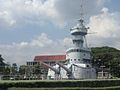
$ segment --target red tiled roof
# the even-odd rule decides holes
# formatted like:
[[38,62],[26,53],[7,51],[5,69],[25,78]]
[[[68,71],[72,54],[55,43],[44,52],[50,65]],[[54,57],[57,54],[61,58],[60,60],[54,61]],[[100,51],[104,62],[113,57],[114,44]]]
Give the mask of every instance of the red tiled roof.
[[62,60],[66,60],[66,55],[41,55],[39,56],[35,56],[34,61],[54,61],[59,60],[57,61]]

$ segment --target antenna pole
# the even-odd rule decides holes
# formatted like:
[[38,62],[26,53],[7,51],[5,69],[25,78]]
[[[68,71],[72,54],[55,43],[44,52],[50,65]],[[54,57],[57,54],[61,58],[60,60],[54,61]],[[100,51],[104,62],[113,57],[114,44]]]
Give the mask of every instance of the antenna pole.
[[80,5],[80,19],[84,19],[84,13],[83,10],[84,12],[83,7],[83,0],[81,0]]

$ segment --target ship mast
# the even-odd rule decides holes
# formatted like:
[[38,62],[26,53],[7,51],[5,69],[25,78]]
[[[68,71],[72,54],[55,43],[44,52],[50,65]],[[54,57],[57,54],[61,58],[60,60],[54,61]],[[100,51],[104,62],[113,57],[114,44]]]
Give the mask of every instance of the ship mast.
[[80,5],[80,19],[84,20],[84,13],[83,10],[84,12],[83,7],[83,0],[81,0]]

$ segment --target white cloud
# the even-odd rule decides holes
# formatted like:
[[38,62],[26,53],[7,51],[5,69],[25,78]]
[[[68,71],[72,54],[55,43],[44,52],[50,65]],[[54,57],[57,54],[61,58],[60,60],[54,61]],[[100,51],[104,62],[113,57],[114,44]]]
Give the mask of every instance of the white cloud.
[[98,32],[95,34],[91,35],[90,34],[88,39],[89,43],[90,43],[94,46],[103,46],[105,45],[112,46],[116,47],[120,49],[120,46],[116,45],[118,44],[119,41],[120,43],[119,37],[120,39],[119,31],[120,33],[120,26],[119,28],[120,24],[120,20],[119,22],[120,18],[120,13],[118,12],[110,13],[108,8],[103,8],[100,14],[93,16],[91,16],[90,21],[88,26],[90,26],[90,30],[94,32]]
[[[25,23],[30,21],[30,22],[32,21],[33,23],[39,21],[43,20],[44,19],[48,19],[49,17],[54,18],[52,17],[56,17],[56,12],[54,8],[54,0],[50,0],[50,1],[48,0],[43,3],[43,0],[7,0],[5,1],[0,1],[1,5],[0,3],[0,12],[7,12],[7,16],[6,14],[4,21],[3,19],[1,22],[3,21],[3,22],[7,20],[8,22],[10,17],[10,19],[15,19],[13,20],[17,22],[15,23]],[[2,15],[1,18],[4,18],[4,15]],[[14,22],[12,20],[12,22],[10,24]]]
[[52,40],[48,39],[47,35],[44,33],[43,33],[38,37],[36,38],[38,39],[33,40],[30,44],[31,46],[35,46],[42,47],[48,46],[54,43]]
[[[4,0],[6,1],[2,0],[0,2],[0,12],[7,12],[7,14],[4,18],[4,15],[0,17],[3,18],[5,19],[0,21],[2,22],[1,23],[8,20],[10,25],[16,23],[25,23],[32,22],[34,23],[40,21],[40,22],[45,20],[49,20],[55,23],[53,24],[56,24],[57,23],[61,25],[61,24],[65,24],[65,22],[69,21],[74,19],[75,21],[75,17],[77,20],[80,16],[80,4],[82,0],[75,0],[77,1],[69,0]],[[109,1],[107,0],[83,0],[84,9],[85,13],[89,14],[90,15],[95,13],[100,10],[106,1]]]
[[11,26],[15,24],[16,22],[12,17],[9,12],[5,11],[0,11],[0,27],[2,27]]
[[0,51],[2,52],[0,52],[3,56],[4,59],[5,57],[5,61],[8,62],[12,63],[16,63],[20,65],[21,64],[25,64],[27,60],[28,61],[33,61],[34,56],[38,55],[47,54],[65,54],[66,48],[68,48],[69,47],[71,43],[71,39],[67,38],[63,39],[64,40],[59,40],[55,41],[49,38],[48,38],[47,34],[43,33],[40,33],[42,34],[29,42],[24,42],[26,41],[18,43],[14,43],[10,45],[0,45]]
[[73,46],[72,39],[72,38],[67,37],[65,38],[60,42],[64,42],[62,43],[65,48],[67,49],[72,46]]

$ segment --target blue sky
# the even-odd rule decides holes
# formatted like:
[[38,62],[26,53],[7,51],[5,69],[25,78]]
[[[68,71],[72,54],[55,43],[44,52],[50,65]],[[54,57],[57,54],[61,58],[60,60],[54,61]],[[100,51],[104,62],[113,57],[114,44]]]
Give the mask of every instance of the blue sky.
[[115,11],[120,11],[120,5],[119,7],[120,0],[116,0],[114,1],[112,0],[108,3],[106,3],[106,8],[107,6],[110,10],[110,11],[114,12]]
[[72,43],[71,40],[69,29],[76,25],[77,21],[80,17],[80,3],[83,3],[83,9],[85,14],[84,19],[85,17],[86,23],[85,24],[90,27],[89,33],[90,32],[97,32],[96,34],[88,35],[87,38],[88,46],[92,47],[101,46],[109,46],[114,47],[120,49],[120,37],[119,33],[120,27],[120,4],[119,6],[120,0],[67,0],[0,0],[0,52],[3,56],[4,57],[6,62],[22,64],[25,64],[26,61],[32,61],[35,55],[52,54],[65,54],[66,49],[70,47]]

